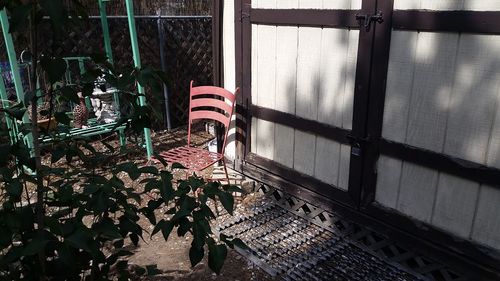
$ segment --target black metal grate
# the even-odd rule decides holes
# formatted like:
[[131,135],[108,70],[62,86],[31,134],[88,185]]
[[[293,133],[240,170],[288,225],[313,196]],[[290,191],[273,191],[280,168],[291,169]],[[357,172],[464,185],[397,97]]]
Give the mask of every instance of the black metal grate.
[[249,251],[240,251],[269,273],[285,280],[422,280],[451,281],[468,280],[457,271],[433,259],[406,249],[383,235],[352,222],[337,214],[326,211],[300,199],[266,185],[261,185],[258,191],[264,195],[262,200],[254,202],[251,208],[241,212],[232,217],[226,215],[219,218],[218,230],[226,235],[239,237],[250,247]]

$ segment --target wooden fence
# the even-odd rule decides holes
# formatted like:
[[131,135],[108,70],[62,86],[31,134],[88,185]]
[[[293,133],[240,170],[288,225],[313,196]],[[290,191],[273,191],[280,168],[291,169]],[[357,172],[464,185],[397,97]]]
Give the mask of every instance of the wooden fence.
[[236,85],[243,87],[239,102],[239,113],[246,119],[239,124],[247,139],[238,148],[243,172],[302,196],[310,194],[310,200],[329,199],[329,208],[345,211],[360,219],[384,223],[396,239],[407,239],[409,234],[439,247],[444,246],[458,257],[469,257],[469,264],[480,263],[490,269],[498,267],[500,244],[500,156],[500,113],[498,85],[500,69],[498,50],[500,5],[494,1],[471,0],[459,1],[356,0],[348,1],[280,1],[243,0],[235,2]]

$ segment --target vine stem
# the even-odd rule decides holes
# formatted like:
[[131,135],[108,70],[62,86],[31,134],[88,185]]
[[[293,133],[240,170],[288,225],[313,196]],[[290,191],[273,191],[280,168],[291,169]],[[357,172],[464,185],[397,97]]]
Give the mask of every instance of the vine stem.
[[[38,1],[34,0],[29,22],[30,28],[30,42],[32,53],[32,62],[30,91],[35,92],[31,101],[32,124],[33,152],[34,152],[36,179],[36,195],[37,199],[35,208],[37,228],[40,234],[42,234],[44,229],[44,219],[45,215],[44,202],[44,191],[43,174],[41,170],[42,165],[41,162],[41,153],[39,139],[38,120],[36,87],[38,67],[38,28],[35,21],[37,6],[38,8]],[[38,256],[41,271],[39,277],[40,280],[46,280],[46,257],[44,251],[39,251]]]

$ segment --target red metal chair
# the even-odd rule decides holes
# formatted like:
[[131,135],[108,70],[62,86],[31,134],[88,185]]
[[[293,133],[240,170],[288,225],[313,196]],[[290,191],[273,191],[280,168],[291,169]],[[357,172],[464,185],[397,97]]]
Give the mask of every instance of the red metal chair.
[[[196,172],[200,172],[204,170],[219,161],[222,161],[227,181],[229,185],[229,177],[226,166],[224,154],[228,136],[229,126],[234,110],[235,98],[240,88],[236,89],[234,94],[225,89],[213,86],[203,86],[193,87],[193,81],[190,82],[190,93],[189,116],[188,133],[187,146],[178,147],[158,154],[170,163],[180,163],[190,171]],[[216,121],[220,123],[224,126],[224,138],[221,153],[211,152],[207,150],[190,146],[191,134],[191,126],[194,120],[206,119]]]

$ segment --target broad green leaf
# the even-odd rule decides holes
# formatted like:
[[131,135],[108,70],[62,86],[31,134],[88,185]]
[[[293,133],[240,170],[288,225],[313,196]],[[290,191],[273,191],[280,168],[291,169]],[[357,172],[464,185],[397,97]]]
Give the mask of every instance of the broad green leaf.
[[219,199],[223,206],[229,214],[233,215],[234,204],[234,200],[233,196],[229,193],[221,191],[218,194]]
[[[48,56],[43,56],[40,61],[42,67],[48,75],[50,83],[55,83],[60,81],[65,73],[67,68],[66,62],[61,58],[52,58]],[[53,0],[51,0],[44,0],[49,2]],[[55,1],[59,1],[61,0],[57,0]]]
[[71,122],[71,120],[67,115],[65,112],[56,112],[54,115],[57,121],[58,122],[65,125],[69,126]]
[[179,163],[176,162],[172,164],[171,169],[186,169],[186,167]]
[[245,250],[250,248],[242,241],[242,240],[238,238],[235,238],[230,241],[235,245],[233,246],[235,246],[239,248],[243,249]]
[[147,167],[142,167],[138,170],[142,173],[147,173],[155,175],[159,174],[158,173],[158,169],[156,167],[152,166],[145,166]]
[[186,233],[188,233],[191,228],[192,224],[186,217],[185,217],[178,219],[179,225],[179,226],[177,230],[177,233],[179,237],[183,237]]
[[74,233],[67,237],[63,240],[73,247],[79,249],[81,249],[87,252],[91,252],[91,250],[89,246],[89,242],[92,238],[87,232],[81,229],[77,229]]
[[221,244],[218,245],[214,243],[210,243],[208,244],[209,248],[208,263],[210,269],[214,271],[215,273],[220,274],[222,267],[227,256],[227,249],[225,245]]
[[41,237],[37,236],[32,240],[28,243],[24,249],[23,254],[24,255],[28,256],[36,254],[44,250],[46,246],[50,241],[45,237]]
[[135,247],[136,245],[137,247],[139,240],[139,236],[137,234],[133,233],[132,232],[129,236],[131,240]]
[[174,225],[173,222],[169,221],[167,221],[163,226],[161,230],[162,232],[163,238],[164,236],[165,241],[167,241],[170,234],[173,229]]
[[192,245],[189,251],[189,256],[192,268],[193,267],[195,266],[203,259],[204,255],[204,248],[202,247],[200,248],[193,246]]
[[9,196],[10,196],[16,200],[16,201],[20,199],[22,192],[22,185],[20,181],[18,180],[14,180],[7,185],[6,189]]
[[165,227],[165,225],[167,222],[163,219],[161,219],[155,226],[151,234],[151,238],[153,236]]

